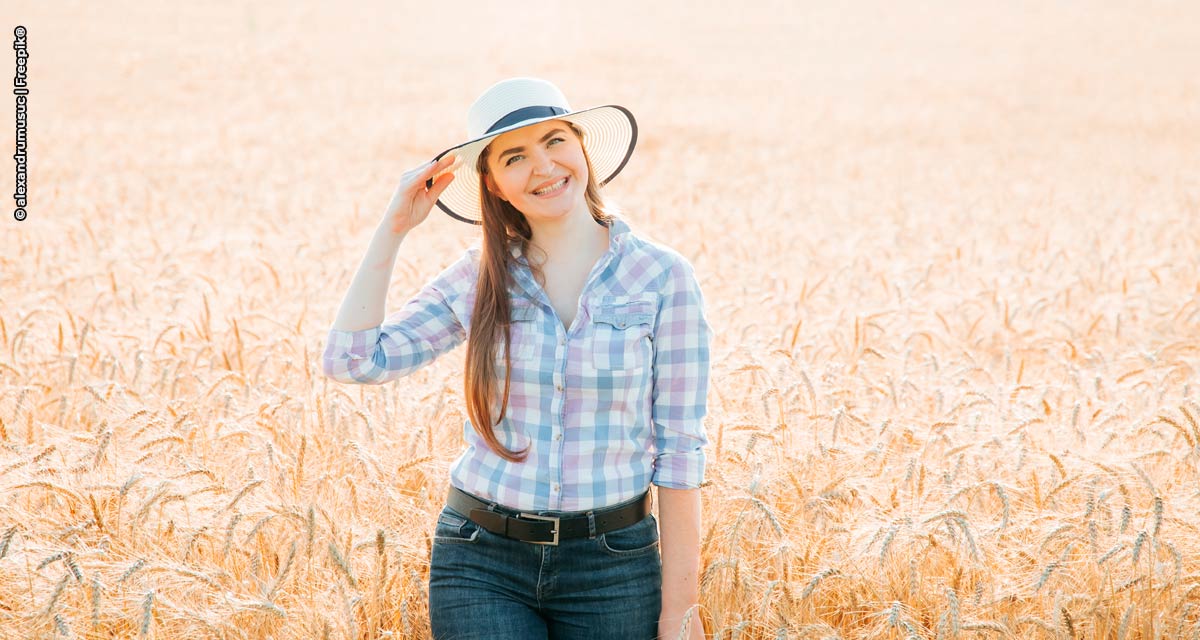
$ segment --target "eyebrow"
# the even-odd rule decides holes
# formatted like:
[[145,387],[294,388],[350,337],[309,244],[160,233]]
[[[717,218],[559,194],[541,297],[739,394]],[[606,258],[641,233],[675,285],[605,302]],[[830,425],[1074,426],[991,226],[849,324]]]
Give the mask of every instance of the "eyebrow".
[[[507,155],[524,151],[526,148],[518,146],[508,149],[502,152],[497,156],[497,160],[501,160]],[[556,128],[545,134],[538,142],[544,142],[556,134],[566,134],[565,130],[560,128]]]

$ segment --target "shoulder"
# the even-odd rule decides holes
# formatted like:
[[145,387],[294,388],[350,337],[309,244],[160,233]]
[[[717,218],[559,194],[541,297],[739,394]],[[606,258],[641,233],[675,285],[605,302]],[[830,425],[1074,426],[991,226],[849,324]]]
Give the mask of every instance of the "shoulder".
[[477,277],[482,249],[481,241],[477,240],[463,250],[457,259],[435,276],[430,285],[448,296],[455,296],[467,292],[475,282]]
[[643,278],[660,288],[675,286],[695,279],[695,268],[690,259],[673,247],[659,240],[653,238],[631,227],[628,233],[624,234],[622,252],[625,259],[629,261],[629,268],[641,273]]

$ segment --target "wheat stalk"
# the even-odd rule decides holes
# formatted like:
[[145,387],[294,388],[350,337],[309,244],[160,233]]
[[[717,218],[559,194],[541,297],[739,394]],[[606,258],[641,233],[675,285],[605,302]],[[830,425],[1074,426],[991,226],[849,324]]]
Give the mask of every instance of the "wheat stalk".
[[93,575],[91,583],[92,627],[97,628],[100,622],[100,613],[101,599],[104,587],[98,575]]
[[840,575],[839,569],[833,567],[828,567],[816,573],[813,577],[807,584],[800,596],[801,601],[807,599],[821,582],[827,578],[834,576]]
[[294,539],[290,546],[288,555],[282,568],[271,583],[271,587],[265,593],[264,598],[269,601],[273,599],[276,592],[282,584],[291,570],[296,551],[296,542]]
[[64,590],[67,583],[71,577],[70,573],[65,573],[56,585],[42,613],[42,616],[49,617],[54,613],[56,604],[57,604]]
[[153,619],[154,591],[149,589],[146,593],[142,601],[142,619],[139,632],[140,637],[148,637]]
[[337,568],[341,570],[342,574],[346,577],[351,587],[357,589],[357,582],[351,569],[334,543],[330,541],[328,548]]

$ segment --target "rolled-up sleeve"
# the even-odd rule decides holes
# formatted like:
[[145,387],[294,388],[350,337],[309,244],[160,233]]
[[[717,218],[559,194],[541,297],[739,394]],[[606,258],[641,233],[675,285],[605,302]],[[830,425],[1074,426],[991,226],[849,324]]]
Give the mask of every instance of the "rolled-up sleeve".
[[322,359],[324,375],[339,382],[363,384],[381,384],[413,373],[464,341],[466,334],[462,323],[453,308],[452,299],[466,289],[472,279],[471,254],[467,254],[428,283],[397,312],[388,316],[380,326],[356,331],[329,330]]
[[708,443],[703,423],[707,410],[707,395],[709,379],[711,330],[705,318],[703,297],[691,264],[682,258],[673,266],[661,291],[661,304],[654,330],[654,352],[652,408],[656,450],[651,483],[662,487],[683,489],[698,488],[703,481],[706,459],[703,447]]

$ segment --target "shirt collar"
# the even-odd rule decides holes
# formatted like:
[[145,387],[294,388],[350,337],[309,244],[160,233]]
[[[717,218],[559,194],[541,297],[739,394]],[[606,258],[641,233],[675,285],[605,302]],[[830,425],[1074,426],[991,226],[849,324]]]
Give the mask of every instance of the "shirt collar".
[[[610,230],[610,244],[609,251],[614,251],[618,249],[625,240],[626,236],[631,233],[631,229],[627,222],[621,217],[617,215],[613,215],[612,220],[609,226]],[[524,263],[519,243],[514,241],[510,245],[510,254],[520,262]]]
[[[527,260],[521,254],[519,243],[513,242],[510,246],[510,253],[516,260],[517,265],[515,277],[516,284],[531,300],[537,300],[537,294],[538,288],[532,280],[532,274],[529,269]],[[632,231],[631,227],[621,216],[613,214],[609,226],[610,245],[606,253],[618,253]]]

